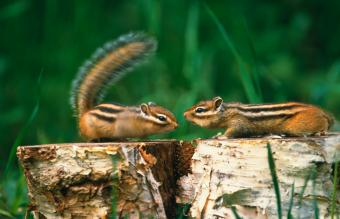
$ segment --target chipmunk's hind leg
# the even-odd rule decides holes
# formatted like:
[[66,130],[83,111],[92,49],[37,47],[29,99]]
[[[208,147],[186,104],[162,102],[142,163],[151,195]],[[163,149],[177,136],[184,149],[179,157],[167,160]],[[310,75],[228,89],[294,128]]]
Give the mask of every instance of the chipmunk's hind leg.
[[250,130],[245,127],[239,126],[235,127],[233,127],[227,128],[226,132],[224,134],[225,137],[230,138],[241,138],[252,137],[255,135],[249,131]]
[[284,133],[288,135],[289,136],[297,136],[299,137],[317,135],[323,135],[328,131],[329,125],[327,118],[325,116],[324,112],[317,108],[312,107],[308,109],[298,113],[291,119],[286,123],[284,129]]

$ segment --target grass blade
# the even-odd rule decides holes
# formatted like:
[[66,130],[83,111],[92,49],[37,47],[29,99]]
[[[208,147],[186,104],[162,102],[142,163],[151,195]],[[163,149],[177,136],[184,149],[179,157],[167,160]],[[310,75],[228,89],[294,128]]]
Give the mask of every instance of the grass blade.
[[14,216],[9,212],[5,210],[1,209],[0,210],[0,216],[3,216],[9,218],[14,218]]
[[294,184],[296,183],[293,183],[291,189],[291,195],[289,203],[289,206],[287,214],[287,219],[293,219],[293,215],[291,214],[294,201],[294,192],[295,186]]
[[242,219],[242,217],[238,215],[237,211],[235,206],[232,206],[231,209],[235,218],[238,219]]
[[179,211],[179,214],[177,215],[176,216],[177,219],[184,219],[189,218],[188,216],[188,212],[191,206],[190,204],[185,204],[182,206],[178,206],[180,207],[176,210]]
[[[305,179],[304,184],[300,192],[298,202],[298,209],[301,209],[302,202],[303,196],[304,193],[307,186],[309,180],[310,180],[312,173],[313,172],[310,172]],[[300,210],[299,211],[298,218],[300,218]]]
[[335,216],[337,212],[336,205],[336,195],[337,185],[338,181],[337,183],[338,174],[339,162],[336,162],[334,166],[335,170],[334,168],[333,185],[332,201],[331,204],[331,219],[334,219],[334,215]]
[[274,159],[273,159],[271,147],[269,143],[267,143],[267,150],[268,160],[270,171],[272,178],[274,188],[276,197],[277,205],[278,218],[281,219],[282,217],[281,200],[279,187],[278,178],[276,173],[276,169]]
[[314,213],[314,217],[315,219],[319,219],[319,210],[318,206],[317,199],[315,192],[316,178],[316,173],[317,173],[315,168],[313,168],[312,173],[312,182],[313,188],[312,186],[313,190],[312,192],[313,196],[313,201]]
[[144,10],[146,15],[148,27],[149,32],[156,34],[159,34],[160,30],[161,16],[161,1],[151,0],[143,1],[145,0],[141,1],[140,0],[140,4],[146,9]]
[[16,154],[16,150],[19,145],[20,145],[23,138],[36,116],[38,112],[40,105],[40,93],[39,91],[41,83],[42,73],[43,72],[41,72],[38,79],[37,86],[37,101],[29,118],[23,128],[20,130],[18,135],[15,140],[14,144],[12,145],[8,160],[6,164],[5,171],[4,169],[3,179],[6,179],[8,176],[10,169],[13,164],[14,159]]
[[21,15],[28,9],[30,5],[29,5],[28,1],[17,1],[15,2],[10,4],[0,9],[0,20],[15,18]]
[[11,211],[13,212],[17,212],[18,209],[22,203],[26,194],[26,192],[22,192],[25,190],[26,183],[25,185],[25,179],[24,174],[21,168],[20,167],[19,175],[20,173],[19,179],[18,179],[15,191],[15,197],[13,203],[11,207]]
[[259,63],[257,55],[255,48],[250,32],[249,27],[244,16],[243,17],[243,22],[245,27],[247,39],[253,61],[254,68],[252,76],[253,76],[253,79],[256,89],[258,95],[260,100],[262,101],[263,99],[259,76]]
[[249,101],[254,103],[261,102],[261,101],[260,97],[256,91],[254,83],[251,77],[251,75],[247,69],[245,64],[234,44],[222,24],[214,13],[208,6],[208,5],[204,3],[206,9],[208,13],[211,17],[216,25],[228,47],[235,58],[238,64],[241,81],[243,86],[245,90],[246,95]]
[[[197,73],[197,70],[199,70],[198,65],[197,67],[198,61],[197,63],[198,55],[198,35],[199,13],[199,6],[198,2],[194,1],[190,6],[188,13],[185,36],[185,56],[183,70],[184,75],[189,79],[194,78]],[[198,83],[194,83],[193,86],[196,84]]]

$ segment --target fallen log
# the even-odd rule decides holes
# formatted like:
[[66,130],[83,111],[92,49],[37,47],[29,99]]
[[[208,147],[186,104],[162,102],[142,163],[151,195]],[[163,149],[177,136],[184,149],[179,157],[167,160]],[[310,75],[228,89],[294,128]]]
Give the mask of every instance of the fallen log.
[[[145,218],[149,217],[166,218],[173,218],[175,211],[175,196],[174,157],[177,141],[152,141],[148,142],[91,143],[56,144],[18,147],[17,155],[23,167],[28,187],[28,193],[35,218],[108,218],[113,210],[118,217],[127,216]],[[115,203],[113,209],[111,203]]]
[[[191,208],[185,213],[195,218],[234,218],[233,209],[244,218],[277,218],[277,207],[272,178],[269,170],[267,144],[269,143],[274,158],[281,196],[282,211],[285,216],[289,207],[293,182],[294,187],[292,215],[302,218],[310,218],[314,215],[315,199],[317,204],[320,218],[329,218],[332,206],[334,163],[340,160],[340,134],[309,138],[284,138],[280,139],[262,138],[215,140],[217,139],[197,140],[191,142],[165,141],[98,143],[81,143],[23,146],[18,148],[17,154],[25,173],[32,210],[35,218],[108,218],[112,213],[121,218],[175,218],[176,205],[190,204]],[[339,191],[336,197],[336,208],[339,212],[340,197]],[[310,177],[302,194],[307,177]],[[182,214],[181,209],[177,213]]]
[[[307,218],[313,218],[315,211],[314,199],[316,200],[320,218],[330,218],[333,189],[333,163],[340,161],[340,134],[325,137],[309,138],[283,138],[279,139],[261,138],[217,140],[212,139],[206,140],[198,140],[194,143],[197,145],[191,161],[191,173],[179,179],[177,191],[177,203],[191,203],[190,216],[196,218],[234,218],[233,207],[241,218],[277,218],[277,200],[274,190],[272,176],[269,169],[267,144],[270,144],[276,167],[276,172],[279,183],[283,216],[287,215],[290,203],[291,191],[294,184],[293,205],[291,213],[294,217]],[[340,195],[338,191],[336,199],[337,207],[339,213]],[[305,188],[304,187],[307,178],[309,179]],[[305,189],[302,195],[301,189]]]

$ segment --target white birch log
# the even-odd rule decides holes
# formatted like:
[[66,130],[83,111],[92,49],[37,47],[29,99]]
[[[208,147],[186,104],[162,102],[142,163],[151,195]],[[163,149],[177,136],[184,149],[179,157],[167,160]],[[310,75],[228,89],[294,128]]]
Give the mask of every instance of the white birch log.
[[[17,154],[25,173],[31,205],[35,218],[109,218],[112,205],[112,196],[118,193],[116,204],[116,217],[141,218],[153,217],[162,218],[171,218],[175,212],[175,198],[174,191],[175,179],[173,170],[176,141],[158,141],[155,142],[92,143],[64,144],[18,147]],[[116,185],[114,179],[118,179]]]
[[[317,168],[314,190],[313,181],[309,181],[303,195],[301,208],[293,207],[292,214],[301,218],[312,218],[314,213],[314,197],[316,197],[320,218],[329,218],[331,199],[333,192],[332,164],[340,159],[340,134],[325,137],[311,138],[289,138],[275,139],[263,138],[219,140],[197,140],[192,144],[188,142],[167,141],[145,142],[59,144],[19,147],[17,154],[24,169],[32,208],[35,218],[108,218],[112,208],[112,196],[116,196],[116,212],[118,217],[141,218],[175,218],[175,194],[178,203],[191,203],[190,215],[195,218],[233,218],[230,206],[235,206],[239,214],[244,218],[277,218],[276,201],[267,159],[267,142],[271,145],[275,161],[281,194],[283,215],[287,214],[292,183],[295,182],[294,206],[298,206],[299,194],[311,169]],[[336,199],[339,212],[340,195],[338,191]]]
[[[235,218],[230,206],[235,206],[239,215],[244,218],[277,218],[277,212],[276,199],[267,158],[267,143],[270,144],[274,156],[281,195],[283,217],[286,217],[293,182],[295,186],[292,214],[297,218],[314,218],[314,197],[316,197],[319,213],[319,218],[330,218],[331,200],[333,189],[332,164],[340,159],[340,134],[335,134],[327,137],[309,138],[287,138],[277,139],[263,138],[216,140],[196,140],[197,145],[191,161],[191,174],[181,177],[178,181],[177,203],[191,203],[189,215],[195,218]],[[308,181],[307,187],[303,194],[301,208],[297,208],[300,193],[306,178],[314,167],[317,170],[314,189],[312,180]],[[337,196],[337,207],[339,212],[340,195],[338,191]],[[217,199],[223,195],[223,199]]]

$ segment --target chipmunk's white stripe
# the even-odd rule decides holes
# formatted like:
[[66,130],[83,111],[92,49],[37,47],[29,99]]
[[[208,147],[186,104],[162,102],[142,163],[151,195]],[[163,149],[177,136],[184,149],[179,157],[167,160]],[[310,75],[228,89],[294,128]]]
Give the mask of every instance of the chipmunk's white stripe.
[[274,108],[287,107],[294,106],[298,106],[301,104],[293,103],[283,103],[281,104],[252,104],[246,105],[248,104],[243,104],[239,105],[243,108],[248,109],[255,109],[253,108],[260,109]]
[[195,116],[200,117],[205,117],[215,115],[219,112],[217,111],[207,111],[205,112],[199,113],[195,113]]
[[106,107],[118,110],[123,110],[127,107],[122,105],[117,104],[103,103],[105,104],[100,104],[96,107]]
[[306,105],[300,103],[290,102],[292,103],[287,103],[269,104],[251,104],[233,103],[227,103],[223,104],[228,108],[232,107],[239,108],[240,110],[259,111],[263,110],[268,111],[272,111],[288,109],[292,109],[296,107],[302,107]]
[[104,116],[108,117],[112,117],[117,118],[117,113],[108,112],[104,112],[97,109],[93,109],[95,110],[92,110],[89,112]]
[[305,109],[299,108],[298,108],[294,110],[286,110],[272,111],[268,111],[250,112],[245,112],[241,110],[237,109],[238,113],[246,117],[265,117],[282,116],[291,116],[295,114],[304,110]]

